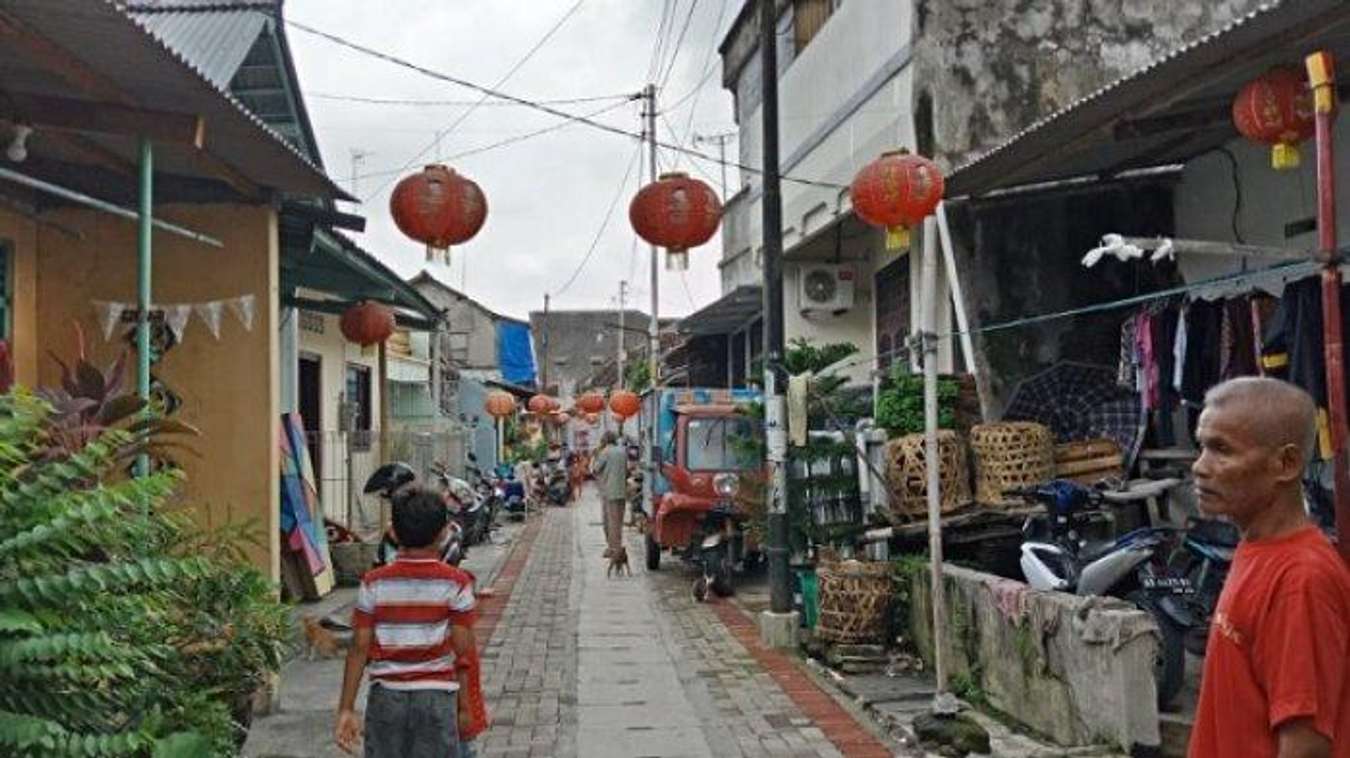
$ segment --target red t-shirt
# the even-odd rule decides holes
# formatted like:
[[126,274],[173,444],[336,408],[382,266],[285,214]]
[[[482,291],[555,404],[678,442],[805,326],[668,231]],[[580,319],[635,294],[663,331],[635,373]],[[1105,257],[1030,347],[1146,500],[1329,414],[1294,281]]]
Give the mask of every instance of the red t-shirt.
[[1189,748],[1190,758],[1275,758],[1278,750],[1277,728],[1295,718],[1310,718],[1315,729],[1332,740],[1334,758],[1350,758],[1350,571],[1325,537],[1313,526],[1273,539],[1240,543],[1214,615],[1206,653],[1200,702]]
[[392,689],[457,689],[457,664],[450,628],[456,625],[472,627],[474,620],[475,601],[471,574],[435,559],[412,559],[399,557],[391,564],[369,571],[363,576],[353,616],[353,626],[373,628],[373,640],[369,651],[368,672],[372,680]]

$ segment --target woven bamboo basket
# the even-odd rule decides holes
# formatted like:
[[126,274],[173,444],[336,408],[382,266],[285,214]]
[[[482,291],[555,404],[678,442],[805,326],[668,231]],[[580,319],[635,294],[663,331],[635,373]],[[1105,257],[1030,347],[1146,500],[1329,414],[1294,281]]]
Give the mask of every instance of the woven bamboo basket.
[[[927,476],[925,452],[925,435],[915,433],[892,440],[887,445],[887,474],[892,512],[895,517],[905,519],[925,517],[927,512]],[[940,462],[940,509],[945,514],[965,506],[970,500],[969,473],[965,447],[961,438],[952,430],[939,430],[938,435]]]
[[825,641],[848,644],[879,643],[885,641],[893,592],[889,563],[848,560],[840,562],[823,562],[817,567],[819,606],[819,613],[815,635]]
[[1001,507],[1013,502],[1003,494],[1006,490],[1037,485],[1050,480],[1054,473],[1054,453],[1053,436],[1046,426],[1032,422],[1008,422],[974,426],[969,434],[975,477],[975,501],[981,505]]

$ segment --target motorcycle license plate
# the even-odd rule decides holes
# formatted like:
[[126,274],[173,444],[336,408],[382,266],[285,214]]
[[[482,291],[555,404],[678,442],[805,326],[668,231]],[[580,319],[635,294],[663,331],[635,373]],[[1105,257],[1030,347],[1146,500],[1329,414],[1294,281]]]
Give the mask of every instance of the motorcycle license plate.
[[1144,589],[1154,591],[1180,595],[1185,594],[1192,594],[1194,590],[1188,577],[1174,576],[1168,577],[1143,577],[1141,583]]

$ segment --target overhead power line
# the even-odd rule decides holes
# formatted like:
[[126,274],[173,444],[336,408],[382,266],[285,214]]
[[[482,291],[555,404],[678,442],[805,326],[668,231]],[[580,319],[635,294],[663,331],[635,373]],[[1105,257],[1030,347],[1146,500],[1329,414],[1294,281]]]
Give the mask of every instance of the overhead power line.
[[[287,18],[286,23],[298,30],[317,36],[344,47],[439,80],[455,84],[503,100],[515,103],[568,120],[572,120],[609,133],[639,140],[643,138],[641,134],[583,117],[575,116],[552,106],[516,96],[414,63],[390,54],[382,52]],[[763,175],[762,169],[731,161],[726,161],[695,150],[658,141],[657,146],[718,164],[741,169],[750,173]],[[847,185],[821,180],[805,179],[784,174],[779,178],[783,181],[833,189],[846,189]]]
[[[557,131],[580,122],[581,118],[596,117],[623,107],[633,100],[639,99],[641,95],[633,95],[626,101],[606,106],[584,115],[555,123],[540,129],[506,138],[489,144],[450,155],[444,159],[448,162],[475,155],[522,142]],[[358,180],[371,178],[386,177],[405,173],[409,169],[406,167],[374,171],[357,176]]]
[[690,6],[685,18],[683,25],[675,43],[674,48],[658,87],[663,89],[669,80],[682,49],[683,42],[690,26],[691,21],[698,4],[698,0],[691,0]]
[[662,7],[662,13],[658,25],[653,53],[650,59],[648,72],[646,77],[647,81],[653,81],[660,71],[663,58],[668,21],[673,23],[673,13],[676,0],[664,0]]
[[693,122],[697,109],[699,98],[714,69],[711,67],[712,55],[717,45],[718,35],[727,6],[727,0],[722,0],[716,21],[713,28],[714,33],[710,39],[701,70],[700,81],[692,92],[693,99],[686,121],[684,135],[678,142],[682,146],[689,144],[693,136]]
[[555,298],[567,291],[580,275],[598,247],[601,239],[611,220],[615,210],[625,193],[630,178],[641,154],[641,146],[640,142],[636,147],[619,184],[617,190],[593,239],[584,257],[568,279],[559,289],[552,293]]
[[[481,102],[481,107],[522,107],[519,103],[490,100],[486,102],[478,100],[426,99],[407,99],[374,97],[333,93],[311,92],[306,96],[320,99],[367,104],[428,107],[471,106]],[[615,94],[600,96],[537,100],[539,104],[558,105],[580,104],[618,100],[630,100],[634,98],[634,94]]]
[[[493,85],[494,88],[501,87],[531,59],[580,8],[586,0],[577,0],[524,55]],[[437,133],[433,140],[401,167],[405,170],[419,161],[431,150],[438,147],[442,138],[452,133],[461,124],[485,101],[491,97],[490,93],[484,92],[478,101],[471,105],[463,112],[444,130]],[[368,202],[389,186],[391,180],[386,180],[364,200]]]

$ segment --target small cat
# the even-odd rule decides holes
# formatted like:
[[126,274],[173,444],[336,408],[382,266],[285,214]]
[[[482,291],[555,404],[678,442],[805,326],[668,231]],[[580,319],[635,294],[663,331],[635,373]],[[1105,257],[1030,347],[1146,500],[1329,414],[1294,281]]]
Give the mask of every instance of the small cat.
[[323,627],[318,619],[313,616],[306,615],[301,618],[302,627],[304,632],[303,651],[307,660],[313,661],[316,657],[329,658],[337,657],[340,653],[340,646],[338,640],[333,633]]

